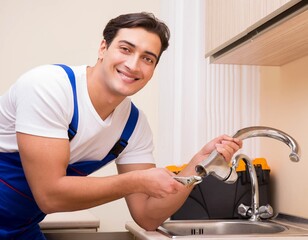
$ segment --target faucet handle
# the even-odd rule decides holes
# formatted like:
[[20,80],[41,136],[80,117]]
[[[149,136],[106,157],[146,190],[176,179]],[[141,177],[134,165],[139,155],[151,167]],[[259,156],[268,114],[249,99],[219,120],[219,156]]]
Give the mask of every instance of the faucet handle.
[[258,212],[259,212],[259,216],[263,219],[267,219],[273,217],[274,213],[273,208],[268,204],[264,206],[260,206]]
[[242,203],[238,206],[238,212],[241,216],[246,217],[251,217],[252,213],[252,210],[250,206],[247,206]]

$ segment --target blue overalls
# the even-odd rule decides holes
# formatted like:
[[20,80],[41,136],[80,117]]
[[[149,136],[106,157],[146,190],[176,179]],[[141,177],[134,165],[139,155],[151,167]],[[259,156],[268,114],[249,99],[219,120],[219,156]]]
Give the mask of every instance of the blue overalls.
[[[0,153],[0,240],[26,239],[27,240],[41,240],[45,238],[40,230],[39,223],[43,220],[46,215],[39,208],[35,201],[24,174],[20,158],[18,151],[13,153]],[[70,164],[67,168],[67,175],[72,176],[86,176],[118,157],[128,143],[128,140],[133,132],[138,119],[139,113],[137,109],[132,102],[130,115],[122,133],[120,138],[104,159],[100,161],[87,161]],[[78,122],[78,110],[75,77],[73,71],[68,67],[64,65],[58,65],[65,70],[69,77],[72,86],[74,98],[74,114],[68,131],[69,139],[71,140],[77,132]]]

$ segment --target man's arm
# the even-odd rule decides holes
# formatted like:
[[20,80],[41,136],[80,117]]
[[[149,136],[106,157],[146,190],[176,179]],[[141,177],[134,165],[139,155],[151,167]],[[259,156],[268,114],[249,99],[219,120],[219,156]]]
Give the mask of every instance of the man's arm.
[[[153,164],[127,164],[118,166],[120,175],[105,177],[76,177],[66,176],[66,170],[69,159],[69,141],[65,139],[60,139],[40,137],[21,133],[17,133],[17,140],[22,162],[26,177],[37,204],[43,212],[48,213],[63,211],[71,211],[90,208],[102,204],[124,197],[125,197],[131,213],[133,217],[139,225],[148,230],[154,230],[167,218],[181,206],[189,194],[192,188],[188,189],[172,178],[172,173],[165,169],[155,168]],[[227,159],[231,157],[233,152],[239,148],[239,143],[235,143],[229,140],[221,140],[217,141],[212,141],[199,151],[180,175],[187,176],[194,174],[194,166],[208,154],[210,149],[216,148]],[[216,142],[221,142],[217,146]]]
[[[65,139],[61,139],[41,137],[21,133],[17,133],[17,139],[23,167],[26,177],[37,204],[43,212],[48,213],[63,211],[71,211],[90,208],[136,193],[144,193],[150,196],[159,197],[176,192],[177,181],[171,181],[176,184],[170,184],[170,172],[166,171],[159,171],[160,175],[155,173],[152,170],[128,172],[124,174],[105,177],[88,177],[66,176],[66,170],[69,159],[69,141]],[[152,175],[158,176],[165,179],[169,176],[168,181],[164,181],[160,184],[149,184]]]
[[[170,175],[166,178],[167,177],[159,177],[160,173],[168,170],[155,168],[155,164],[118,164],[117,167],[120,175],[129,172],[139,170],[153,170],[152,178],[144,179],[145,181],[149,181],[152,183],[147,187],[155,186],[161,184],[175,184],[176,186],[175,190],[170,194],[165,193],[158,196],[151,196],[144,192],[141,192],[129,195],[125,197],[128,207],[133,218],[141,227],[147,230],[154,230],[164,221],[168,218],[183,204],[185,200],[188,196],[192,188],[193,187],[188,188],[173,179]],[[146,182],[142,184],[147,184]]]
[[[126,196],[126,201],[132,216],[136,222],[143,228],[147,230],[154,230],[163,222],[182,206],[188,196],[193,188],[193,186],[187,188],[183,185],[177,185],[177,190],[171,194],[164,195],[159,198],[148,195],[144,193],[137,193]],[[203,147],[192,159],[189,163],[179,174],[179,176],[187,176],[196,175],[195,166],[203,160],[215,149],[223,155],[226,161],[230,161],[233,155],[242,145],[241,141],[224,135],[213,140]],[[156,165],[150,164],[122,164],[124,165],[117,164],[119,174],[137,170],[153,168]],[[158,182],[163,181],[167,181],[171,182],[171,180],[161,179],[157,176],[153,175],[151,180],[153,185]]]

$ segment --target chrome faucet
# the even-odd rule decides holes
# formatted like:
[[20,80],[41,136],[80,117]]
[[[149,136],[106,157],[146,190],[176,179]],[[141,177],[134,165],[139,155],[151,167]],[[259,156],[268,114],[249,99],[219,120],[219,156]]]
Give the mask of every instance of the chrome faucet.
[[[221,180],[227,183],[233,183],[237,180],[238,176],[235,170],[235,163],[233,160],[231,168],[229,165],[221,154],[214,150],[208,157],[197,165],[195,169],[199,176],[204,177],[208,175],[212,175]],[[267,137],[282,141],[286,144],[291,148],[291,152],[289,156],[290,160],[294,162],[298,162],[300,158],[300,149],[298,143],[291,136],[284,132],[277,129],[263,126],[256,126],[244,128],[236,132],[232,137],[243,140],[248,138],[257,137]]]
[[273,208],[268,204],[264,206],[259,207],[259,188],[258,181],[256,173],[255,168],[250,158],[243,154],[240,154],[235,157],[235,162],[233,162],[237,165],[240,159],[241,160],[242,159],[245,163],[248,168],[249,173],[251,182],[251,192],[252,196],[251,201],[251,206],[247,206],[243,204],[240,204],[238,208],[238,213],[243,216],[246,217],[250,217],[250,219],[248,220],[255,221],[260,221],[261,219],[265,219],[269,218],[273,216]]

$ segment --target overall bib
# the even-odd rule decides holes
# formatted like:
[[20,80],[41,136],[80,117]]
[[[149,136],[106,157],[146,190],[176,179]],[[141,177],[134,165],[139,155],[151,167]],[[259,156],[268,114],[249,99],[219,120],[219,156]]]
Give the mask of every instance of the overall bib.
[[[3,240],[23,239],[30,240],[41,240],[45,238],[40,229],[39,224],[44,218],[47,215],[41,211],[35,201],[30,188],[27,182],[21,163],[20,156],[18,152],[12,153],[0,153],[0,239]],[[86,161],[69,164],[67,168],[67,176],[86,176],[90,174],[116,158],[124,149],[128,143],[128,140],[133,132],[137,122],[139,113],[137,108],[131,102],[131,112],[120,138],[115,144],[105,158],[100,161]],[[73,71],[68,67],[64,65],[57,65],[64,69],[68,75],[72,86],[74,98],[74,113],[70,126],[69,124],[68,135],[70,140],[74,137],[77,132],[78,122],[78,110],[75,77]]]

